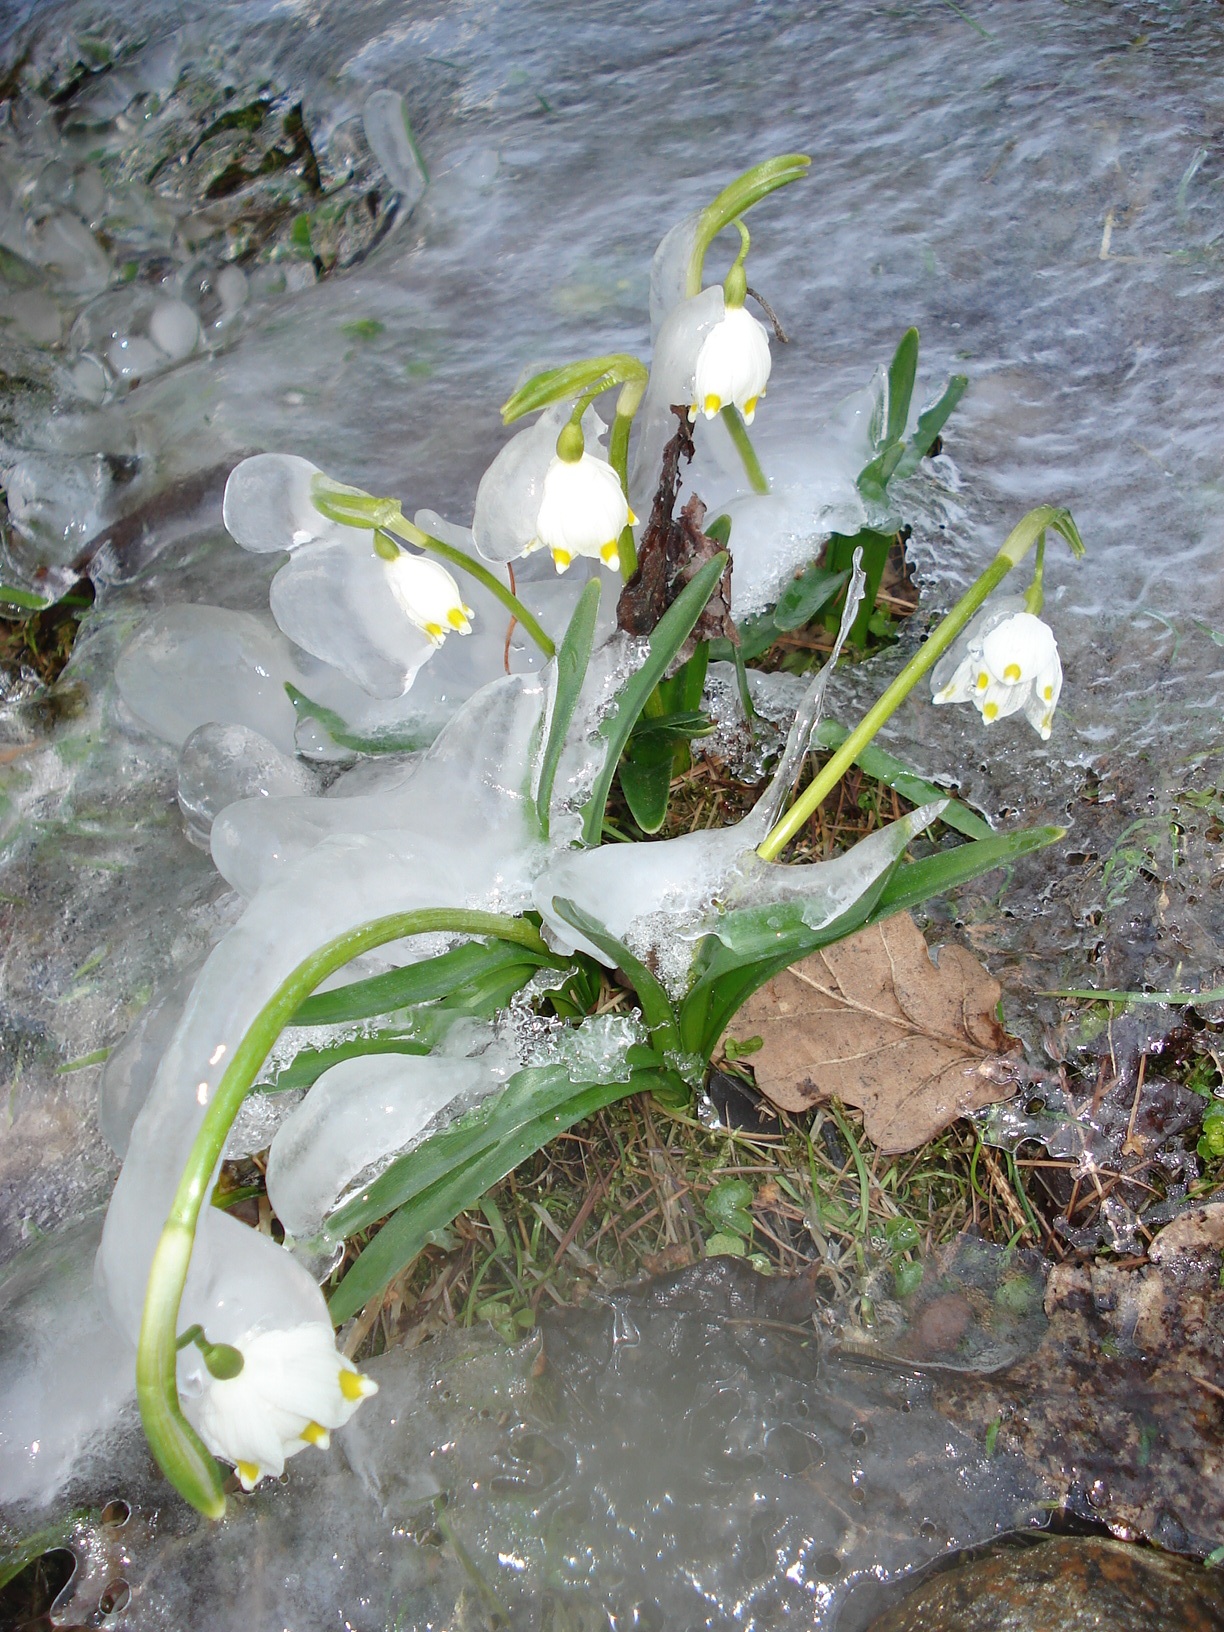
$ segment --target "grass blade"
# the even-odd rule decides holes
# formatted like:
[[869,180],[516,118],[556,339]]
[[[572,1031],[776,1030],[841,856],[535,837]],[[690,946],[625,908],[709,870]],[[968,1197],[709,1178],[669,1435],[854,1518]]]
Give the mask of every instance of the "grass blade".
[[996,867],[1005,866],[1064,837],[1068,829],[1055,826],[1044,826],[978,840],[901,866],[888,883],[872,921],[909,909],[961,885]]
[[664,1047],[675,1047],[678,1039],[675,1011],[664,989],[652,972],[620,941],[609,933],[599,922],[581,910],[570,900],[555,898],[551,906],[557,914],[609,957],[634,986],[646,1023]]

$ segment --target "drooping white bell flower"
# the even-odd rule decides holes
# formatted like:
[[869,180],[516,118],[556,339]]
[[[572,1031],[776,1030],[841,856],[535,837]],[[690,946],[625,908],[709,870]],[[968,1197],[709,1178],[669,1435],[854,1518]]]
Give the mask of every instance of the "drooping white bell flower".
[[306,651],[342,672],[373,697],[398,697],[408,690],[421,667],[450,633],[470,634],[471,609],[464,605],[455,578],[437,562],[402,552],[387,560],[379,551],[373,519],[368,526],[335,521],[318,508],[319,492],[332,499],[351,497],[356,517],[368,495],[330,480],[310,462],[298,456],[268,453],[242,460],[229,474],[222,516],[231,535],[245,549],[263,552],[287,549],[290,558],[273,580],[270,592],[271,613],[284,634]]
[[629,508],[616,472],[610,464],[583,451],[575,460],[555,455],[545,475],[533,546],[548,547],[558,572],[566,571],[578,555],[595,558],[614,571],[619,571],[619,538],[624,527],[636,520]]
[[395,558],[385,563],[386,575],[393,597],[414,625],[424,633],[434,647],[440,646],[448,632],[470,633],[473,610],[463,602],[456,580],[444,566],[427,558],[401,551]]
[[771,370],[771,358],[767,330],[743,306],[728,303],[723,316],[705,335],[696,359],[690,419],[695,419],[699,411],[711,419],[729,404],[738,408],[747,424],[752,424],[758,400],[764,395]]
[[265,1475],[280,1476],[286,1459],[310,1445],[327,1449],[331,1431],[344,1425],[365,1398],[377,1392],[378,1385],[336,1350],[333,1331],[326,1322],[311,1322],[294,1327],[249,1332],[232,1345],[242,1357],[242,1368],[233,1378],[210,1377],[200,1397],[183,1401],[185,1410],[211,1453],[234,1465],[243,1488],[250,1491]]
[[978,615],[951,653],[937,665],[932,677],[932,701],[937,704],[972,701],[986,724],[1021,711],[1043,740],[1048,740],[1062,684],[1062,669],[1052,629],[1038,617],[1023,609],[1023,600],[1012,599]]

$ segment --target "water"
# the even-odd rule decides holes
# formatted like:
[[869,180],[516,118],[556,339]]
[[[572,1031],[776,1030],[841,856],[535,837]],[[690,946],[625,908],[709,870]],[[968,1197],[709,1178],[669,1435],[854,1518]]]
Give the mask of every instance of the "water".
[[[1010,823],[1071,819],[1069,842],[964,896],[954,913],[1005,988],[1009,1018],[1036,1039],[1058,1008],[1029,994],[1061,984],[1220,984],[1215,845],[1224,609],[1220,579],[1221,173],[1215,147],[1224,20],[1191,5],[992,4],[673,6],[474,4],[192,8],[168,45],[158,7],[134,5],[109,24],[70,4],[10,14],[5,56],[35,61],[0,130],[4,246],[42,272],[4,263],[0,461],[11,521],[3,579],[58,588],[95,544],[100,596],[67,675],[49,700],[14,694],[0,710],[0,863],[6,1135],[0,1163],[0,1255],[72,1219],[109,1193],[116,1166],[96,1127],[97,1053],[118,1043],[147,1002],[197,967],[241,905],[184,833],[176,800],[179,757],[133,717],[111,683],[119,649],[146,615],[185,600],[262,615],[274,563],[239,551],[220,533],[218,468],[262,447],[303,454],[340,479],[468,523],[480,475],[504,439],[496,410],[525,370],[574,356],[647,347],[648,258],[662,233],[752,160],[789,149],[813,154],[811,177],[754,211],[751,275],[789,331],[754,430],[764,465],[782,470],[842,397],[863,385],[910,321],[924,334],[919,395],[957,369],[971,378],[941,455],[911,482],[903,504],[926,610],[947,606],[1028,507],[1049,500],[1072,507],[1090,551],[1080,567],[1051,547],[1046,614],[1059,633],[1067,686],[1048,745],[1015,720],[984,731],[973,712],[909,704],[888,729],[887,746]],[[161,188],[148,172],[205,103],[244,109],[268,83],[275,117],[252,149],[229,131]],[[432,184],[411,210],[411,175],[386,176],[361,119],[372,92],[405,94]],[[44,73],[62,89],[90,28],[122,47],[120,63],[54,106],[29,89]],[[280,143],[298,156],[253,189],[204,199],[221,169]],[[832,686],[829,711],[845,719],[900,661],[894,655]],[[298,104],[335,211],[326,219],[283,122]],[[246,288],[222,280],[228,253],[246,232]],[[127,339],[158,346],[136,372],[109,349]],[[300,213],[311,216],[311,255],[292,236]],[[116,342],[110,304],[120,295],[127,327]]]

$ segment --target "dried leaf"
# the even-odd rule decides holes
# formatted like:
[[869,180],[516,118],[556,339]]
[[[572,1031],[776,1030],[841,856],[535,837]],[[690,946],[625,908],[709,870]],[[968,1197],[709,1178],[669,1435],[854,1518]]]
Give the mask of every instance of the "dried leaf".
[[867,1134],[884,1152],[906,1152],[933,1138],[960,1115],[1009,1096],[1015,1086],[1015,1062],[1009,1058],[1020,1046],[1001,1029],[995,1016],[1001,988],[965,949],[947,945],[932,953],[909,915],[897,915],[836,943],[778,975],[751,997],[729,1028],[734,1036],[760,1035],[764,1045],[751,1061],[758,1087],[777,1107],[797,1112],[831,1096],[862,1110]]
[[[701,530],[706,506],[693,494],[676,520],[673,513],[681,482],[680,463],[691,462],[695,449],[686,406],[675,405],[678,429],[664,449],[660,478],[649,517],[638,546],[638,568],[622,590],[617,610],[618,628],[633,635],[648,636],[691,578],[723,548]],[[671,673],[691,657],[698,643],[723,637],[738,645],[739,636],[730,615],[731,558],[696,625],[671,664]]]

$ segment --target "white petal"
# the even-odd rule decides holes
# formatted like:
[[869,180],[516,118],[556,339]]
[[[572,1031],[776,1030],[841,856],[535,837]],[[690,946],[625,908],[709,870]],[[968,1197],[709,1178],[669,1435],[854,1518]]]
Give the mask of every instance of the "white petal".
[[598,558],[609,545],[614,546],[629,517],[628,507],[618,477],[611,465],[584,452],[579,460],[570,462],[555,456],[547,471],[535,530],[538,541],[552,551],[559,567],[579,556]]
[[276,622],[289,639],[342,672],[373,697],[398,697],[407,691],[421,666],[436,648],[403,607],[392,588],[387,563],[373,551],[371,533],[363,533],[351,541],[315,544],[297,551],[275,576],[270,591],[270,606]]
[[1053,634],[1048,625],[1030,613],[1022,612],[1013,615],[985,634],[982,640],[983,662],[997,681],[1014,683],[1023,682],[1030,683],[1053,662],[1057,662],[1057,650]]
[[938,704],[969,701],[974,699],[979,663],[971,652],[964,657],[949,679],[932,696],[933,703]]
[[395,560],[385,563],[386,577],[394,599],[415,625],[437,644],[449,633],[456,632],[470,633],[469,609],[464,605],[457,582],[446,568],[434,560],[402,552]]
[[764,392],[770,373],[771,359],[767,334],[763,326],[742,307],[730,307],[704,339],[696,361],[693,396],[696,407],[710,417],[722,407],[733,403],[750,420],[757,400]]

